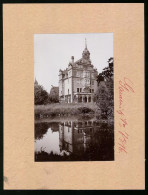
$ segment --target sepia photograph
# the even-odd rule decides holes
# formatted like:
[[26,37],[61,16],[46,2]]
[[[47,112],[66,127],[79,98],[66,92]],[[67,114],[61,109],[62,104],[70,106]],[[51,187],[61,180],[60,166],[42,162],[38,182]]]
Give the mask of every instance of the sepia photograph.
[[35,162],[55,161],[114,161],[114,69],[113,46],[113,33],[86,33],[84,34],[35,34],[34,37],[34,119],[34,158]]

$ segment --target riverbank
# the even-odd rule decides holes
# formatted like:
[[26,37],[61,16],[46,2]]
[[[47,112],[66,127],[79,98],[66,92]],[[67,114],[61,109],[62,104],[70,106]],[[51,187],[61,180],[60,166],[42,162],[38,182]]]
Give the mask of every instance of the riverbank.
[[73,103],[66,104],[57,103],[53,103],[55,104],[41,105],[35,105],[35,117],[36,119],[43,118],[53,117],[60,116],[72,116],[76,115],[89,116],[93,116],[96,111],[97,107],[95,103],[77,103],[79,104]]

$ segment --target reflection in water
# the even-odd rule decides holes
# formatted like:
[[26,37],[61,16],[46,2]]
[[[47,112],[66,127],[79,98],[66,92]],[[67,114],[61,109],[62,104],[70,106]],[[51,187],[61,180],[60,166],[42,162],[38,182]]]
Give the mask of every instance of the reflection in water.
[[95,160],[93,161],[100,160],[114,160],[114,141],[113,124],[103,123],[96,121],[75,121],[57,122],[35,123],[35,161],[82,161]]

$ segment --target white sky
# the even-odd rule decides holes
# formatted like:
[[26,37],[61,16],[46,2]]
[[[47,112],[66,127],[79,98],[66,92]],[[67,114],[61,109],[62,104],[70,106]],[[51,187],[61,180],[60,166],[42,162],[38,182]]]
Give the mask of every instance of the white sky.
[[98,72],[101,72],[103,68],[109,64],[107,62],[110,57],[113,57],[113,33],[90,33],[88,34],[35,34],[34,37],[34,78],[36,78],[39,84],[40,84],[50,93],[51,85],[58,86],[58,79],[59,69],[63,70],[68,67],[68,64],[71,60],[71,56],[74,56],[75,61],[82,57],[82,53],[85,47],[85,37],[87,40],[87,47],[90,52],[90,58],[95,68],[97,68]]

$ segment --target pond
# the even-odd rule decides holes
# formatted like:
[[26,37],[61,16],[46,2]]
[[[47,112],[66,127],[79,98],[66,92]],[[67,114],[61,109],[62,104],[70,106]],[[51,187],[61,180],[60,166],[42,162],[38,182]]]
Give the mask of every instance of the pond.
[[41,120],[35,120],[35,161],[41,162],[48,161],[114,161],[114,124],[110,122],[106,121],[89,120],[81,119],[65,119],[49,120],[49,119],[45,121]]

